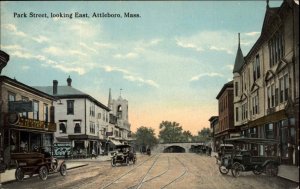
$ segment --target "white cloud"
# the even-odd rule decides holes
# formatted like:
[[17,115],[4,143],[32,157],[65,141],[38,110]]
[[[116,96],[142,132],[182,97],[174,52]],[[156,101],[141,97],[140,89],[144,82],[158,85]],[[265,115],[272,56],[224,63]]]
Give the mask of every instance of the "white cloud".
[[181,39],[182,40],[178,39],[174,39],[176,40],[176,44],[181,47],[186,48],[190,48],[195,50],[199,52],[203,51],[205,50],[201,47],[196,47],[198,46],[194,44],[194,43],[186,41]]
[[257,36],[262,32],[248,32],[244,34],[247,36]]
[[11,24],[5,24],[4,23],[3,28],[11,32],[15,35],[22,37],[26,37],[28,35],[23,32],[18,30],[16,26],[17,25]]
[[224,48],[220,47],[213,46],[209,47],[209,50],[222,51],[224,51],[228,53],[229,54],[233,54],[233,52],[229,49]]
[[137,82],[141,84],[147,84],[154,87],[158,88],[159,86],[157,83],[152,80],[146,80],[140,77],[131,75],[126,75],[125,74],[124,79],[126,79],[130,81]]
[[189,80],[191,81],[195,81],[199,80],[204,77],[224,77],[224,75],[219,73],[211,72],[213,73],[204,73],[194,76]]
[[114,55],[114,58],[121,59],[133,59],[138,57],[138,54],[134,52],[130,52],[126,54],[118,54]]
[[230,65],[226,65],[225,67],[232,71],[234,67],[234,65],[232,64],[228,64]]
[[43,52],[51,55],[58,56],[63,56],[67,53],[64,52],[66,51],[62,49],[63,48],[53,46],[49,46],[49,47],[43,49]]
[[87,54],[77,50],[69,50],[68,53],[69,51],[70,55],[74,55],[77,56],[75,55],[83,56],[87,56]]
[[81,42],[78,44],[88,50],[96,53],[97,51],[93,48],[92,48],[88,45],[82,42]]
[[40,35],[37,37],[32,37],[33,40],[39,43],[45,42],[50,41],[48,40],[50,39],[45,36]]
[[96,42],[92,43],[98,48],[114,48],[114,45],[110,43]]
[[23,48],[19,45],[0,45],[1,49],[8,50],[22,50]]

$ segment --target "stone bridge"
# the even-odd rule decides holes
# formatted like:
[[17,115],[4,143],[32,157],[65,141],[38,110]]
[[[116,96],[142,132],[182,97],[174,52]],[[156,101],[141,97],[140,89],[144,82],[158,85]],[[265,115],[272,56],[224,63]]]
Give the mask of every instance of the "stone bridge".
[[192,152],[194,148],[199,148],[206,145],[203,143],[161,143],[159,144],[158,144],[151,150],[155,153],[173,152],[185,153]]

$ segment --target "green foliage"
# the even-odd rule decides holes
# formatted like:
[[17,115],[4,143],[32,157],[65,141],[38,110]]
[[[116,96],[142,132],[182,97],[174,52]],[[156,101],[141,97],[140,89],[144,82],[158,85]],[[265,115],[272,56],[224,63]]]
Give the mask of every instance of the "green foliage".
[[159,127],[160,129],[159,134],[159,138],[160,142],[167,143],[177,142],[181,142],[182,140],[182,128],[179,124],[179,123],[167,121],[163,121],[160,125]]
[[155,137],[155,133],[153,128],[147,127],[146,127],[143,126],[138,128],[136,133],[134,135],[136,139],[136,145],[140,147],[149,147],[151,148],[157,144],[158,142],[157,138]]

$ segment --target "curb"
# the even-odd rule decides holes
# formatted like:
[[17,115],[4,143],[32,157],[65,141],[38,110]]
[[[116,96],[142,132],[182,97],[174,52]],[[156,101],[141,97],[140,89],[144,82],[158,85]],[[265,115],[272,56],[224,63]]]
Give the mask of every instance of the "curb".
[[[16,179],[12,180],[6,181],[0,183],[0,189],[2,189],[2,185],[4,184],[8,184],[16,181]],[[89,165],[87,164],[88,163],[76,166],[69,168],[66,169],[69,170],[70,170],[82,167]],[[38,174],[34,175],[31,177],[35,177],[39,175],[36,175]],[[56,174],[54,173],[53,173],[51,174]],[[56,173],[58,173],[57,171]]]

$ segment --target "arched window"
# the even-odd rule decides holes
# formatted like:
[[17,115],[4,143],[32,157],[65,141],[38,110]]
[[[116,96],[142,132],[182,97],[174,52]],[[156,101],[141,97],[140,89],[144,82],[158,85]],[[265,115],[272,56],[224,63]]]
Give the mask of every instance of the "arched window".
[[61,122],[59,125],[59,133],[66,133],[66,123],[65,122]]
[[122,107],[120,104],[117,109],[117,117],[121,119],[122,117]]
[[81,128],[80,123],[75,123],[74,132],[75,133],[81,133]]

